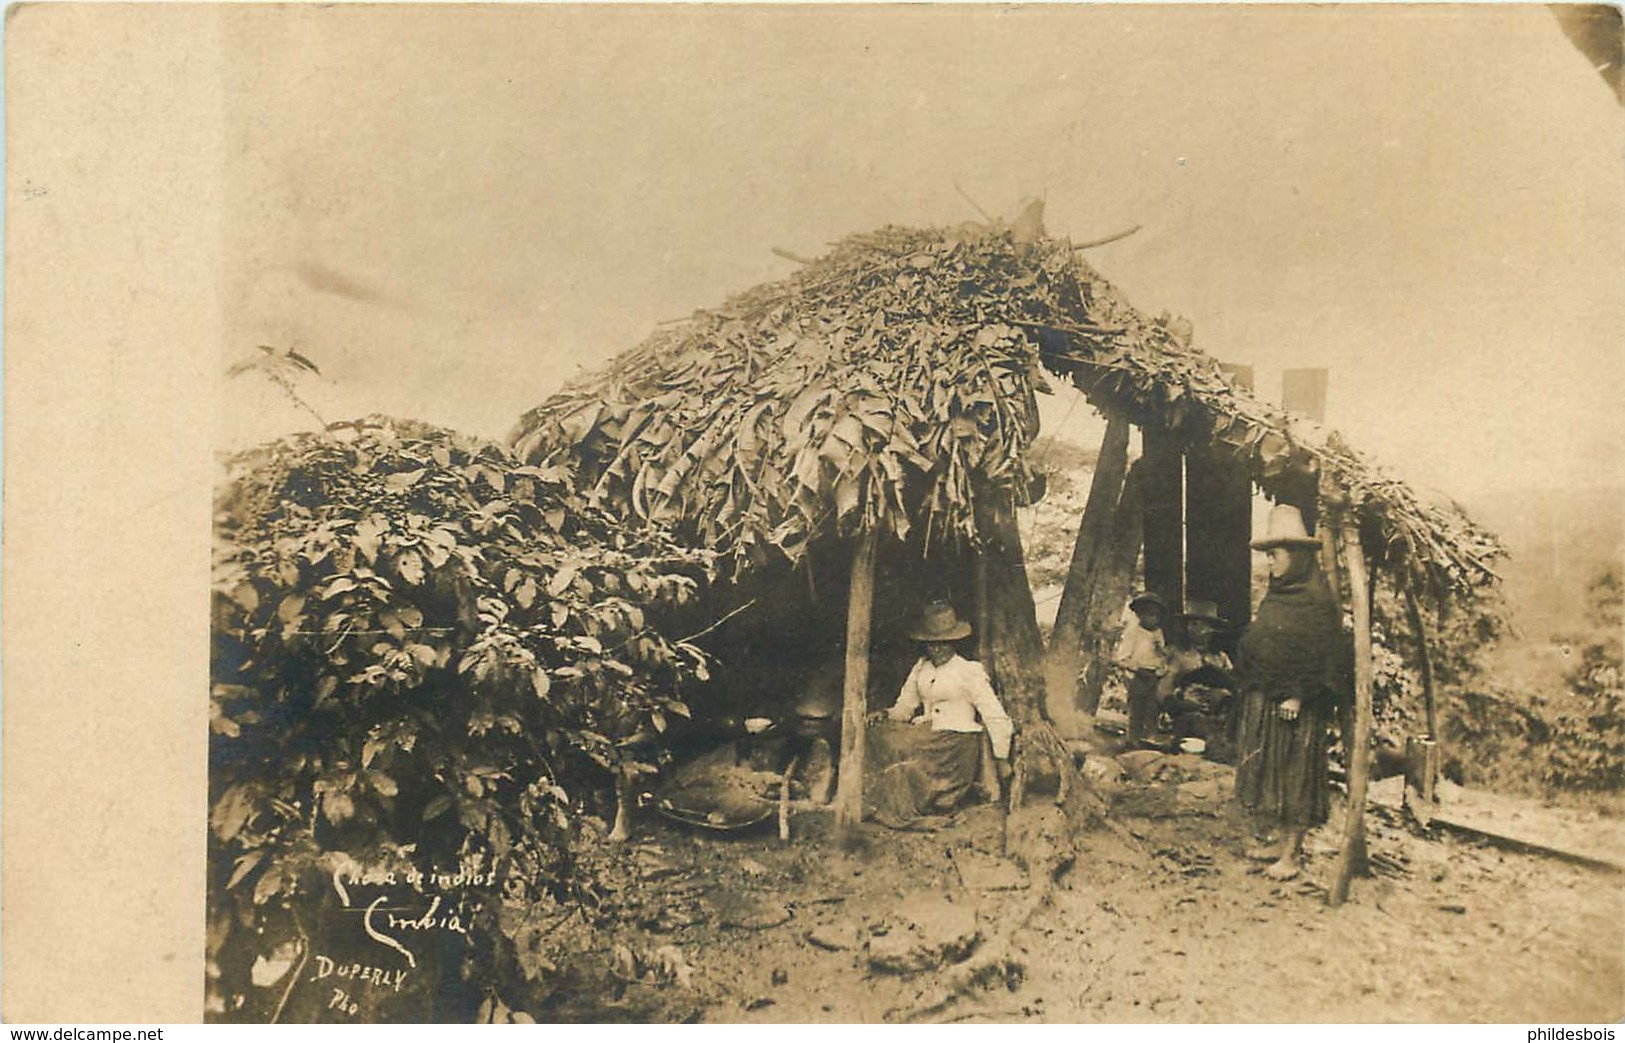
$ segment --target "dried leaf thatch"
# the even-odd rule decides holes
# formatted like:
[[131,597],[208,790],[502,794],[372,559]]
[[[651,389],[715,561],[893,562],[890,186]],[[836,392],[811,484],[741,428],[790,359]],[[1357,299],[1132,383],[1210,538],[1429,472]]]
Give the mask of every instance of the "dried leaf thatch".
[[1458,510],[1431,505],[1330,434],[1228,382],[1215,359],[1190,346],[1188,327],[1176,320],[1149,318],[1125,303],[1067,242],[1028,229],[965,225],[947,229],[889,228],[848,238],[783,281],[764,284],[665,329],[524,415],[511,438],[519,455],[533,462],[572,456],[597,498],[627,515],[668,521],[742,565],[780,552],[794,559],[818,535],[880,525],[903,537],[974,536],[977,497],[1021,495],[1028,486],[1027,451],[1038,428],[1035,391],[1044,389],[1044,369],[1070,378],[1098,409],[1172,431],[1187,444],[1209,440],[1243,462],[1266,493],[1275,495],[1324,473],[1348,491],[1374,562],[1427,596],[1463,594],[1491,582],[1498,543]]

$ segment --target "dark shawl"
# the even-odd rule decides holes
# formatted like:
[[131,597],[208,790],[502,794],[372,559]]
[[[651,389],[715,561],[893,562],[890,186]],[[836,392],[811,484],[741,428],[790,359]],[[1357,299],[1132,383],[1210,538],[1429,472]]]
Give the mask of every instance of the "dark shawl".
[[1273,702],[1296,697],[1306,702],[1323,696],[1334,703],[1344,702],[1352,688],[1352,646],[1342,627],[1340,607],[1321,574],[1314,554],[1305,551],[1293,553],[1293,566],[1283,578],[1271,577],[1269,590],[1238,645],[1238,673],[1245,689],[1259,689]]

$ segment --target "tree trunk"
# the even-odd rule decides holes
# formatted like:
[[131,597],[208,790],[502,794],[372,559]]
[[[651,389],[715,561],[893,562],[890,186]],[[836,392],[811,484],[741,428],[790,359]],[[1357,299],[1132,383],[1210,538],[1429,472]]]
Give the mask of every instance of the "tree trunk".
[[1327,902],[1335,908],[1346,900],[1352,874],[1365,871],[1366,855],[1364,818],[1370,758],[1368,748],[1371,727],[1373,674],[1371,631],[1371,608],[1366,580],[1367,570],[1357,528],[1346,516],[1339,519],[1338,534],[1347,563],[1349,586],[1353,607],[1355,670],[1355,706],[1352,738],[1344,744],[1348,761],[1348,801],[1344,840]]
[[1000,688],[1004,706],[1020,725],[1044,718],[1043,640],[1037,624],[1035,605],[1027,575],[1016,516],[1010,498],[1003,497],[980,513],[979,528],[983,534],[991,653],[985,665]]
[[1059,783],[1054,802],[1064,810],[1074,829],[1105,820],[1105,804],[1084,785],[1068,748],[1045,714],[1044,698],[1043,646],[1023,557],[1020,535],[1011,499],[1006,496],[978,511],[978,525],[984,541],[983,552],[988,558],[986,584],[991,636],[991,653],[986,663],[1000,692],[1001,700],[1016,726],[1017,736],[1012,758],[1015,773],[1010,790],[1010,810],[1020,807],[1025,782],[1035,764],[1047,763]]
[[1137,462],[1127,475],[1114,517],[1111,534],[1092,593],[1081,653],[1085,674],[1078,696],[1078,707],[1083,713],[1092,715],[1097,711],[1103,688],[1111,666],[1111,657],[1119,632],[1116,622],[1126,605],[1142,543],[1142,493],[1144,471]]
[[1131,425],[1122,418],[1110,419],[1098,456],[1085,509],[1080,524],[1045,659],[1046,690],[1052,718],[1076,706],[1081,647],[1097,576],[1100,572],[1124,480]]
[[872,610],[877,536],[874,530],[867,530],[858,537],[852,564],[846,636],[844,693],[836,811],[837,841],[849,846],[855,838],[863,813],[863,773]]

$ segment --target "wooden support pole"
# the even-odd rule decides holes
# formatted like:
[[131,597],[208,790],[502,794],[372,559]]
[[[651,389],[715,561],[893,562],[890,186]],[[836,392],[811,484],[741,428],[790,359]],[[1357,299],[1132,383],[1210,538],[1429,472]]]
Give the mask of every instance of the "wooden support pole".
[[[1338,534],[1331,517],[1320,516],[1314,531],[1321,538],[1318,553],[1321,570],[1335,604],[1339,606],[1340,619],[1347,587],[1339,559]],[[1309,498],[1317,508],[1320,503],[1340,504],[1344,495],[1323,473],[1319,480],[1319,494]],[[1346,704],[1338,707],[1338,729],[1346,747],[1353,730],[1353,706]]]
[[[1325,418],[1329,371],[1322,368],[1308,369],[1291,369],[1283,371],[1282,406],[1289,411],[1300,414],[1318,423],[1325,423]],[[1277,501],[1299,507],[1307,521],[1317,516],[1317,487],[1326,479],[1322,475],[1318,480],[1314,474],[1293,472],[1283,476],[1278,483],[1281,487]]]
[[612,842],[620,843],[631,839],[631,810],[634,797],[632,793],[631,780],[628,770],[619,767],[614,773],[615,813],[612,829],[607,839]]
[[1414,592],[1407,588],[1405,596],[1408,619],[1417,643],[1418,659],[1423,693],[1427,738],[1436,742],[1439,736],[1434,675],[1430,645],[1424,620]]
[[1414,591],[1407,587],[1405,597],[1408,620],[1417,644],[1418,662],[1421,679],[1426,727],[1426,735],[1420,738],[1406,737],[1406,803],[1415,819],[1425,827],[1431,822],[1440,760],[1439,733],[1434,672],[1427,628]]
[[1324,423],[1325,419],[1329,377],[1329,371],[1324,368],[1295,368],[1282,371],[1283,386],[1282,403],[1287,410],[1299,413],[1319,423]]
[[[1235,641],[1251,619],[1251,529],[1253,486],[1249,468],[1212,441],[1197,441],[1186,450],[1185,486],[1186,597],[1214,600],[1228,625],[1215,637],[1220,650],[1235,654]],[[1227,377],[1238,386],[1252,388],[1252,366],[1221,365]]]
[[1318,556],[1322,572],[1334,601],[1340,606],[1344,603],[1345,585],[1342,574],[1343,570],[1338,560],[1337,535],[1330,525],[1324,524],[1316,528],[1316,533],[1321,540]]
[[1172,615],[1182,611],[1184,596],[1184,527],[1183,456],[1175,436],[1157,427],[1142,428],[1143,455],[1138,464],[1145,472],[1143,489],[1143,523],[1144,575],[1146,587],[1163,599]]
[[1076,706],[1081,650],[1089,609],[1125,477],[1131,426],[1124,418],[1111,418],[1102,442],[1045,658],[1046,690],[1052,719]]
[[877,534],[870,528],[858,537],[852,562],[846,637],[844,693],[836,811],[837,840],[845,847],[855,840],[863,812],[863,773],[871,628]]
[[792,757],[781,775],[778,811],[778,822],[779,838],[781,842],[788,842],[790,838],[789,821],[792,782],[798,762],[797,757]]
[[1344,838],[1331,888],[1328,893],[1328,904],[1336,908],[1346,900],[1352,875],[1358,870],[1363,872],[1366,859],[1364,823],[1370,759],[1368,747],[1371,728],[1373,673],[1370,600],[1366,565],[1357,527],[1346,514],[1340,513],[1336,529],[1346,563],[1353,611],[1355,670],[1353,735],[1345,737],[1345,754],[1348,760],[1348,801]]

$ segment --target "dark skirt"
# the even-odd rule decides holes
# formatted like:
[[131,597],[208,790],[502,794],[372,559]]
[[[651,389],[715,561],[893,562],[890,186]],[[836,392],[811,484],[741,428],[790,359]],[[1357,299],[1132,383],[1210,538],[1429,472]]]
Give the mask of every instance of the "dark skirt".
[[1158,694],[1160,679],[1156,673],[1148,670],[1135,670],[1127,683],[1126,699],[1128,706],[1128,740],[1133,743],[1155,735],[1160,713]]
[[869,727],[866,734],[864,797],[866,815],[886,826],[899,829],[919,828],[927,817],[950,812],[966,797],[977,780],[982,734],[974,732],[935,731],[926,726],[885,721]]
[[1283,721],[1277,714],[1277,702],[1256,689],[1243,695],[1236,711],[1236,795],[1239,802],[1265,822],[1288,830],[1306,830],[1324,823],[1329,816],[1328,733],[1329,716],[1326,707],[1316,700],[1307,700],[1294,721]]

